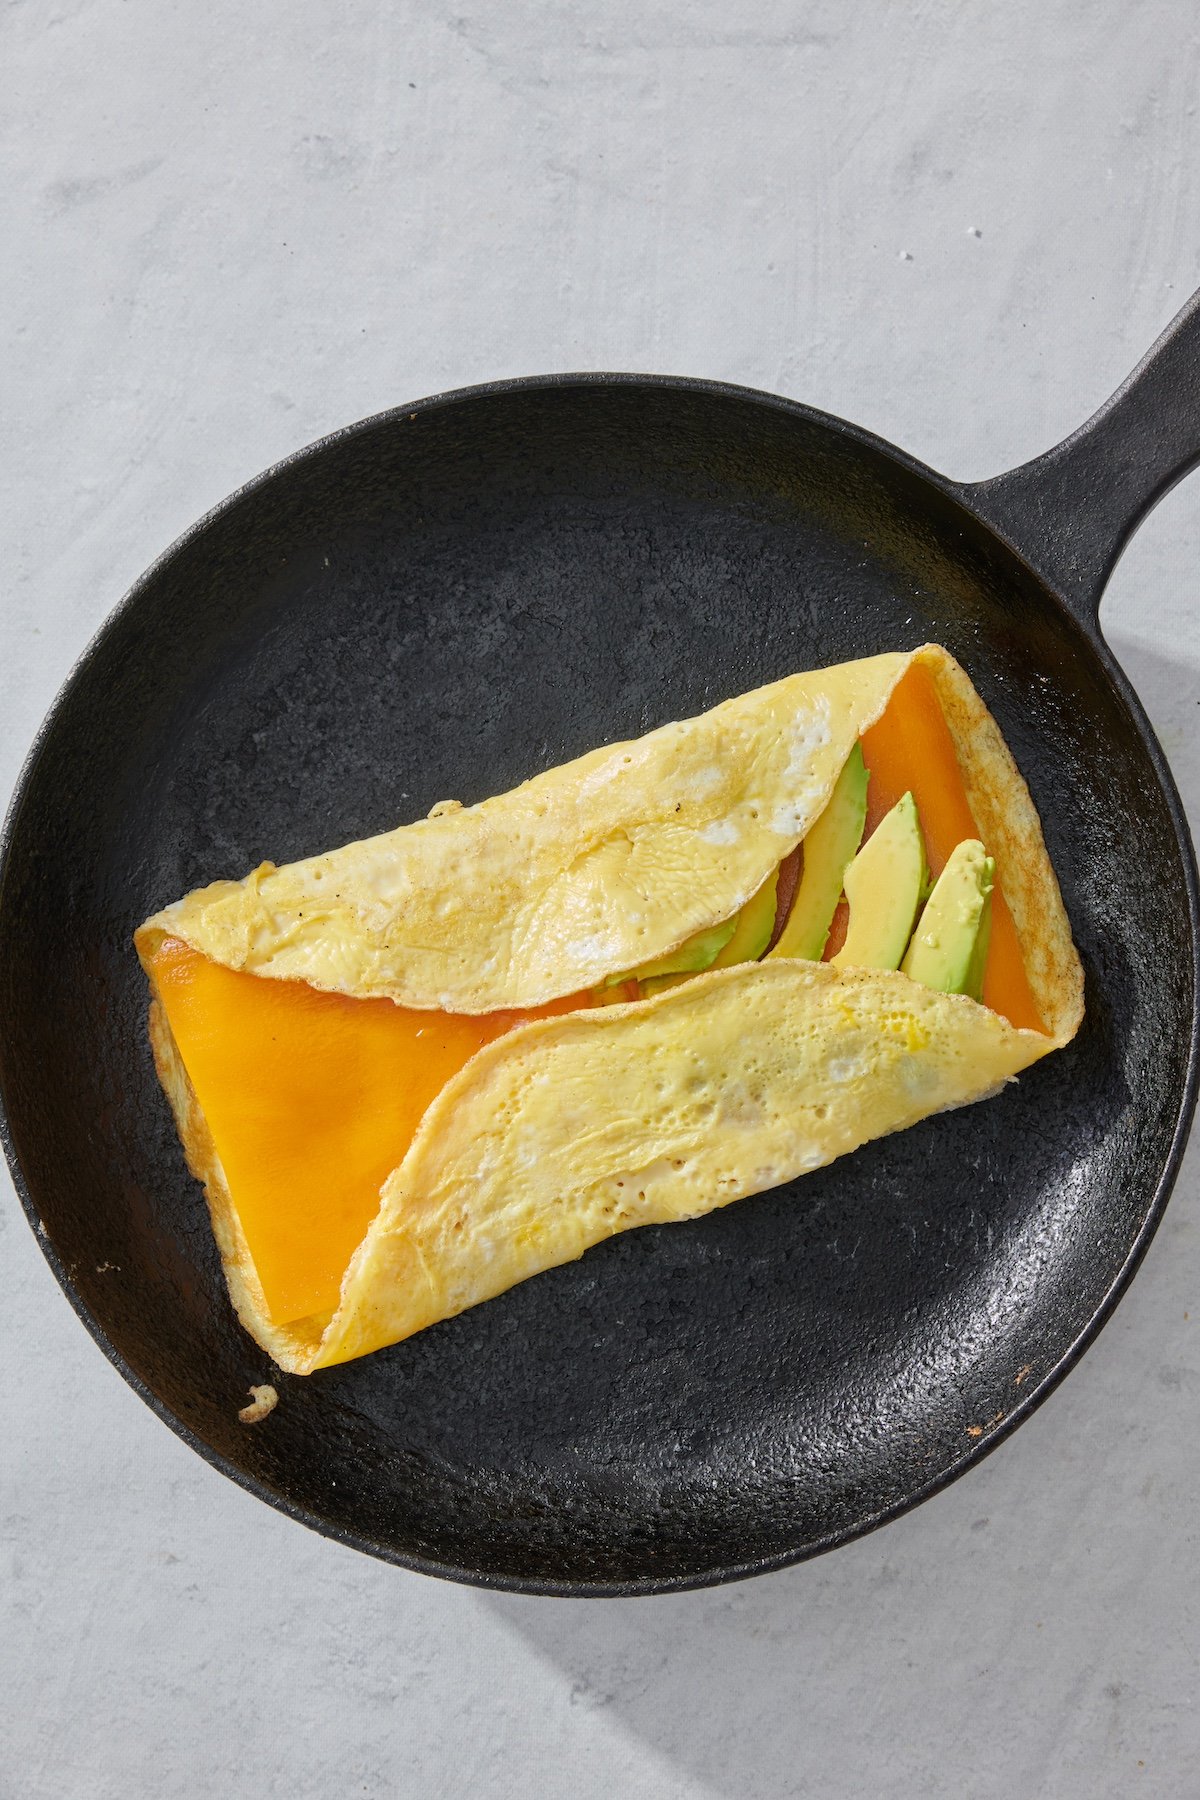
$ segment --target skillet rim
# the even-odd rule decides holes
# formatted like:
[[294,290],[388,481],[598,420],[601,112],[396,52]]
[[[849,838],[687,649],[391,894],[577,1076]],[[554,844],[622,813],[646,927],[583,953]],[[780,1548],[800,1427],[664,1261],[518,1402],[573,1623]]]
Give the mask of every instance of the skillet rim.
[[1200,1081],[1200,876],[1189,826],[1173,775],[1140,699],[1104,637],[1097,618],[1075,610],[1014,541],[972,503],[973,484],[957,483],[866,428],[783,395],[714,379],[633,372],[581,371],[505,378],[437,392],[414,402],[389,407],[325,434],[268,466],[205,511],[151,562],[99,624],[65,674],[19,768],[0,831],[0,930],[4,920],[5,890],[24,805],[48,741],[67,711],[84,676],[118,622],[136,610],[165,568],[230,510],[294,469],[357,437],[458,405],[525,392],[640,387],[746,402],[787,414],[873,452],[950,500],[1032,574],[1044,597],[1085,635],[1107,678],[1127,708],[1165,799],[1183,869],[1192,942],[1192,1024],[1186,1064],[1169,1150],[1135,1239],[1100,1303],[1058,1362],[1045,1372],[1001,1423],[989,1427],[955,1460],[924,1484],[847,1528],[828,1533],[798,1548],[676,1575],[643,1575],[621,1580],[581,1580],[487,1572],[417,1554],[406,1555],[301,1506],[238,1467],[186,1425],[134,1370],[81,1297],[41,1219],[18,1159],[0,1078],[0,1138],[15,1192],[46,1261],[77,1316],[107,1359],[149,1409],[202,1459],[244,1491],[322,1536],[396,1567],[482,1589],[561,1598],[627,1598],[712,1587],[793,1566],[872,1533],[949,1486],[1001,1444],[1046,1400],[1094,1343],[1131,1283],[1164,1216],[1186,1149]]

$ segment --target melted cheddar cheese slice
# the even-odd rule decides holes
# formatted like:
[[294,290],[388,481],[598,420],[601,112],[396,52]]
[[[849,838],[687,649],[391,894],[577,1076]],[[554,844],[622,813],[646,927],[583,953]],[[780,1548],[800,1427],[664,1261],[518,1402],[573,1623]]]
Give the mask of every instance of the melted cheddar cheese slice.
[[532,1011],[506,1011],[474,1016],[408,1009],[387,1001],[323,992],[303,982],[263,978],[228,968],[167,937],[151,958],[155,987],[220,1159],[274,1324],[280,1324],[334,1310],[346,1267],[379,1208],[381,1186],[403,1157],[428,1104],[478,1049],[524,1020],[569,1011],[588,1002],[579,995]]

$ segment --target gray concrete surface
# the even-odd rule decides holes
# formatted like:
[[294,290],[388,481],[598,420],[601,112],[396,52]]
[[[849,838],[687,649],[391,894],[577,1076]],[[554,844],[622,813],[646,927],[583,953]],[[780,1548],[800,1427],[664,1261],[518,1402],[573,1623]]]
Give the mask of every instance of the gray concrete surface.
[[[953,474],[982,477],[1050,445],[1101,401],[1200,279],[1196,10],[1175,0],[985,0],[736,5],[662,0],[478,4],[212,0],[10,0],[3,12],[0,786],[5,789],[67,666],[130,581],[194,517],[263,466],[329,428],[399,400],[503,373],[586,367],[689,371],[776,389],[860,420]],[[569,1604],[487,1596],[376,1566],[277,1517],[204,1466],[145,1411],[91,1344],[58,1292],[5,1182],[1,1196],[0,1516],[6,1564],[0,1600],[0,1794],[21,1800],[203,1800],[205,1796],[701,1797],[1169,1797],[1200,1793],[1197,1696],[1200,1259],[1194,1154],[1148,1262],[1113,1324],[1067,1385],[999,1455],[913,1516],[825,1561],[744,1586],[654,1602]],[[1136,539],[1115,576],[1104,612],[1200,819],[1200,480],[1179,488]]]

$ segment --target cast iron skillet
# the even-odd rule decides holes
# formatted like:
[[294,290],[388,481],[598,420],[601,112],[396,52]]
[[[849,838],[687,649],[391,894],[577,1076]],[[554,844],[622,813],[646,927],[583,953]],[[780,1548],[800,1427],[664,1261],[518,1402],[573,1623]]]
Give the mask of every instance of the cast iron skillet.
[[[857,428],[787,401],[705,381],[588,374],[503,383],[430,399],[336,433],[257,479],[193,528],[138,582],[71,675],[31,753],[7,824],[0,888],[0,1090],[12,1173],[53,1270],[97,1342],[158,1415],[224,1473],[297,1519],[381,1558],[442,1575],[545,1594],[634,1594],[748,1576],[830,1548],[890,1518],[960,1474],[1027,1416],[1093,1339],[1134,1271],[1167,1202],[1196,1093],[1197,874],[1179,799],[1144,714],[1098,632],[1097,601],[1121,545],[1148,508],[1200,455],[1200,303],[1193,301],[1115,398],[1067,443],[1009,475],[964,488]],[[824,1171],[691,1224],[632,1232],[402,1345],[306,1380],[280,1377],[233,1320],[198,1187],[187,1176],[145,1042],[146,991],[129,939],[141,917],[198,883],[379,831],[451,795],[471,802],[567,758],[784,674],[930,638],[960,657],[999,720],[1038,804],[1087,973],[1087,1020],[1077,1041],[995,1099],[869,1146]],[[237,1422],[249,1385],[269,1378],[281,1393],[277,1411],[253,1429]]]

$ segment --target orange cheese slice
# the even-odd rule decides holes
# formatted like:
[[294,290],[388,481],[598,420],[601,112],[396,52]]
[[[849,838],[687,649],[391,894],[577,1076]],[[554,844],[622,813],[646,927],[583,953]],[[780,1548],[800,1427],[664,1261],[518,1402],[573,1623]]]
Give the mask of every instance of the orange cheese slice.
[[274,1322],[280,1324],[334,1309],[348,1263],[379,1207],[381,1185],[401,1161],[427,1107],[444,1085],[482,1046],[523,1021],[588,1005],[589,995],[574,995],[533,1011],[466,1015],[404,1009],[385,999],[364,999],[316,990],[304,982],[277,980],[228,969],[169,937],[152,958],[155,987],[216,1148]]

